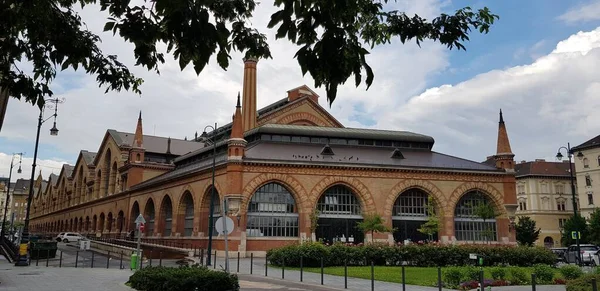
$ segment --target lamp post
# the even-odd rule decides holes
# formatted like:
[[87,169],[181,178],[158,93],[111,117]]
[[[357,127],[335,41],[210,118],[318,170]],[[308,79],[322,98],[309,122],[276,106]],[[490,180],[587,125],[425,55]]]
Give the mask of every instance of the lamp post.
[[[45,102],[49,102],[54,104],[48,104],[41,108],[39,113],[36,140],[34,149],[34,153],[28,197],[23,230],[19,248],[18,257],[15,263],[15,266],[28,266],[29,264],[28,250],[29,244],[29,222],[30,210],[33,198],[35,172],[39,141],[40,131],[42,124],[52,118],[54,118],[54,122],[53,126],[50,130],[50,134],[53,136],[57,136],[59,131],[56,127],[57,108],[59,103],[64,103],[64,99],[55,98],[51,99],[46,99]],[[43,119],[43,113],[45,106],[50,109],[54,108],[54,114],[46,119]]]
[[[202,136],[211,141],[213,145],[213,150],[212,173],[212,182],[210,199],[209,216],[209,224],[208,233],[209,239],[207,251],[207,256],[206,265],[211,267],[212,257],[212,238],[214,225],[214,207],[215,185],[215,178],[216,156],[216,133],[217,123],[215,123],[214,127],[210,125],[206,126],[203,131]],[[213,134],[212,139],[207,137],[206,129],[208,128],[212,129]]]
[[15,157],[19,156],[19,167],[17,171],[18,175],[22,173],[21,165],[23,153],[13,153],[11,160],[11,161],[8,184],[5,203],[4,207],[4,211],[2,223],[2,228],[0,231],[0,238],[4,240],[5,230],[5,225],[6,221],[7,209],[9,204],[10,192],[10,185],[12,176],[12,172],[14,164]]
[[[577,211],[577,205],[575,193],[576,193],[573,171],[572,159],[573,155],[571,147],[569,142],[566,147],[562,146],[558,149],[556,157],[560,162],[562,160],[563,156],[561,152],[562,149],[566,150],[567,155],[569,160],[570,174],[570,178],[572,197],[573,209],[574,217],[578,216]],[[580,266],[582,262],[581,256],[579,237],[579,231],[577,225],[575,225],[577,253],[578,253],[578,262]],[[583,158],[583,154],[580,151],[577,156],[580,160]]]

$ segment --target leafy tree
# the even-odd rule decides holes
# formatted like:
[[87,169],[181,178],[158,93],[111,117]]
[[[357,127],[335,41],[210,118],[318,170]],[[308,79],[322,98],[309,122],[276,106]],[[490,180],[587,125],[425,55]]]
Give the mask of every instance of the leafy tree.
[[364,216],[363,221],[358,223],[357,226],[358,229],[365,233],[370,232],[372,237],[372,241],[374,241],[373,233],[378,232],[393,232],[394,229],[385,226],[383,218],[378,214],[370,214]]
[[577,230],[581,233],[581,239],[578,241],[581,243],[590,243],[590,237],[586,220],[585,218],[578,214],[577,216],[572,216],[564,222],[562,234],[561,242],[564,246],[568,246],[576,243],[576,240],[571,238],[571,232]]
[[435,212],[435,205],[433,200],[431,196],[428,199],[427,211],[428,219],[425,223],[424,222],[418,230],[418,231],[426,235],[428,235],[429,239],[429,240],[433,240],[433,236],[439,231],[439,226],[440,222],[438,217]]
[[[485,225],[486,220],[492,219],[496,217],[498,213],[496,213],[493,205],[489,203],[485,202],[486,203],[480,203],[473,206],[473,213],[478,217],[482,219]],[[493,229],[486,227],[482,232],[483,235],[485,238],[488,242],[493,235]]]
[[596,208],[591,214],[589,219],[588,222],[589,236],[590,242],[595,244],[598,245],[600,244],[600,208]]
[[[7,89],[9,95],[42,106],[46,95],[53,95],[50,85],[58,70],[81,68],[87,73],[95,76],[99,86],[106,86],[106,90],[129,90],[139,93],[142,80],[136,77],[113,55],[105,55],[98,47],[99,37],[87,29],[74,8],[78,3],[81,7],[98,2],[102,11],[107,11],[110,16],[104,27],[104,31],[111,31],[134,45],[135,65],[159,72],[159,65],[165,62],[165,54],[172,54],[182,70],[191,63],[197,75],[203,70],[213,56],[223,69],[228,69],[232,51],[240,51],[247,57],[272,58],[266,36],[249,25],[257,4],[254,0],[177,1],[169,0],[144,0],[142,5],[134,5],[131,0],[6,0],[0,2],[0,87]],[[396,37],[403,42],[414,40],[419,45],[426,40],[438,41],[449,48],[465,49],[464,42],[468,41],[472,28],[486,34],[497,17],[487,7],[476,10],[466,7],[458,10],[453,14],[443,14],[429,21],[415,14],[411,17],[402,12],[383,8],[388,1],[359,0],[353,1],[290,1],[274,0],[274,5],[280,9],[272,15],[268,27],[277,30],[276,39],[284,38],[300,47],[295,56],[304,75],[309,72],[315,82],[315,87],[325,86],[329,103],[335,100],[337,88],[353,75],[356,86],[360,85],[365,72],[367,89],[373,82],[374,74],[366,59],[367,48],[388,43]],[[33,65],[32,74],[23,71],[22,61]],[[166,51],[160,51],[157,47],[166,43]]]
[[516,233],[516,239],[519,244],[526,246],[532,246],[539,237],[540,231],[541,233],[541,228],[536,228],[536,221],[532,220],[529,216],[520,216],[517,223],[515,227]]
[[318,226],[318,221],[320,213],[321,212],[317,209],[313,209],[315,210],[310,214],[310,228],[311,234],[315,232]]

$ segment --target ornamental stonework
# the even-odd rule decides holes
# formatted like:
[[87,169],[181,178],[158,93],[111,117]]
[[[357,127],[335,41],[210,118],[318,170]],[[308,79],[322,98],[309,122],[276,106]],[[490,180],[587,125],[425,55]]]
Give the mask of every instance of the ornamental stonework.
[[285,116],[277,120],[275,120],[276,123],[283,124],[289,124],[299,120],[306,120],[316,125],[321,126],[333,126],[333,124],[329,122],[329,123],[319,118],[312,114],[305,112],[295,112],[297,113],[292,113]]
[[362,200],[363,212],[371,213],[375,213],[375,205],[373,197],[367,186],[358,179],[352,177],[342,176],[328,176],[318,182],[313,188],[310,193],[311,209],[316,209],[316,205],[320,197],[326,189],[337,184],[341,184],[347,186]]
[[472,190],[477,190],[485,193],[493,201],[497,211],[500,215],[499,218],[507,218],[507,213],[503,206],[504,204],[504,197],[501,192],[491,185],[486,183],[478,182],[468,182],[462,184],[455,189],[450,196],[448,206],[446,211],[451,211],[453,212],[461,196],[468,192]]
[[392,215],[392,207],[399,196],[405,191],[412,188],[417,188],[422,190],[429,194],[433,199],[437,205],[437,209],[442,212],[438,214],[443,217],[443,213],[447,206],[447,199],[439,188],[434,184],[426,180],[414,179],[408,179],[400,182],[394,186],[388,195],[385,204],[384,214],[387,218]]
[[257,176],[245,185],[242,195],[241,213],[246,213],[248,204],[253,195],[258,189],[260,187],[270,182],[275,182],[280,183],[289,189],[297,204],[299,215],[308,207],[307,192],[300,182],[293,177],[288,175],[275,173],[264,173]]

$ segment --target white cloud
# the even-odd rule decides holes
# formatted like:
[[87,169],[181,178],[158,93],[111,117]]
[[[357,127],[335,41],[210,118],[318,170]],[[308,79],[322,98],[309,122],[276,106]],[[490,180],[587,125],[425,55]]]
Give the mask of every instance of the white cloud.
[[578,144],[600,133],[600,118],[597,113],[600,109],[600,82],[597,77],[600,72],[600,27],[592,31],[577,33],[558,43],[553,51],[547,55],[540,57],[531,64],[483,73],[463,82],[453,85],[449,84],[429,89],[413,97],[409,101],[394,112],[390,112],[379,119],[379,127],[401,128],[432,134],[441,142],[436,149],[447,152],[458,147],[463,147],[460,151],[481,153],[486,147],[489,154],[494,154],[495,146],[498,108],[503,110],[513,151],[519,159],[532,159],[536,157],[553,155],[558,147],[567,143]]
[[566,12],[558,17],[558,19],[570,24],[578,22],[583,22],[596,20],[600,20],[600,1],[596,0],[593,0],[584,4],[578,5],[570,9]]
[[[13,159],[11,154],[7,154],[0,152],[0,169],[0,177],[9,177],[11,160],[14,162],[13,167],[13,171],[11,179],[13,183],[20,178],[27,179],[31,179],[31,166],[34,160],[30,157],[24,157],[21,161],[21,165],[22,173],[18,174],[19,164],[19,157],[17,156]],[[55,159],[37,159],[36,173],[35,178],[41,172],[44,179],[48,179],[49,175],[53,173],[58,175],[62,169],[62,165],[66,162]]]

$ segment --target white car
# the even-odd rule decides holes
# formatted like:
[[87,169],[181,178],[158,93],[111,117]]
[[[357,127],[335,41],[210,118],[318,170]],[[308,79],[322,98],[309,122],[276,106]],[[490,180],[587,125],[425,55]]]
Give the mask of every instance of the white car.
[[65,233],[63,232],[59,233],[56,237],[55,240],[59,242],[62,241],[62,237],[63,237]]
[[85,238],[80,234],[79,233],[67,232],[63,234],[61,238],[62,242],[67,243],[71,241],[76,242],[80,240]]

